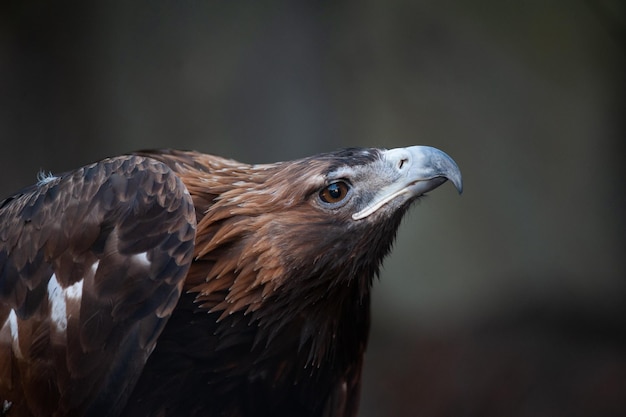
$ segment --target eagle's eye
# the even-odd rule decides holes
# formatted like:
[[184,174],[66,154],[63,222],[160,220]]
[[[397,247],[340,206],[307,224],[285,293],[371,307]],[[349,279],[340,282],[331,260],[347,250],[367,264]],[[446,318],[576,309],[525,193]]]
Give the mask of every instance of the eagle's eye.
[[345,199],[348,194],[350,190],[350,186],[346,182],[342,181],[337,181],[327,186],[320,191],[319,196],[321,200],[325,203],[330,204],[336,204],[340,202]]

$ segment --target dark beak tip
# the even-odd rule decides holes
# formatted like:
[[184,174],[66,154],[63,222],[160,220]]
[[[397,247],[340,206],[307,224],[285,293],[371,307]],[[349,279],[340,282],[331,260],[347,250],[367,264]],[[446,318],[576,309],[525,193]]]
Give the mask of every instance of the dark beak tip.
[[459,195],[463,195],[463,183],[459,172],[459,176],[446,176],[445,178],[453,184]]

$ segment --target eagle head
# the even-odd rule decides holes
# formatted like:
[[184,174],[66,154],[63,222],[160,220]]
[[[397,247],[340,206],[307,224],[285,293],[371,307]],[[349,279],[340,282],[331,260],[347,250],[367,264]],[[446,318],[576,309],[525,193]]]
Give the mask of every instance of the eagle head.
[[461,192],[462,180],[458,166],[447,154],[433,147],[413,146],[393,149],[359,148],[345,149],[292,161],[272,164],[248,165],[226,159],[197,155],[195,162],[175,166],[193,196],[198,218],[195,258],[186,282],[187,290],[196,294],[196,303],[210,312],[220,312],[220,320],[237,312],[250,315],[251,321],[271,329],[270,335],[274,335],[292,318],[320,308],[326,312],[318,317],[326,317],[328,311],[342,308],[345,297],[362,299],[368,295],[372,280],[377,274],[383,258],[389,251],[402,217],[412,202],[448,180]]

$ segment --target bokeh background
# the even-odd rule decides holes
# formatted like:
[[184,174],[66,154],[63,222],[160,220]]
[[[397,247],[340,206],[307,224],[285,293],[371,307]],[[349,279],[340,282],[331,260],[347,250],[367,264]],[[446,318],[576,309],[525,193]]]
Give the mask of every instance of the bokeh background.
[[4,196],[34,181],[38,170],[61,172],[104,157],[144,148],[169,147],[201,150],[249,162],[275,162],[349,146],[396,147],[423,143],[444,149],[460,164],[466,191],[460,198],[448,184],[414,206],[401,228],[395,249],[374,289],[374,321],[364,374],[361,416],[626,416],[626,197],[624,184],[626,85],[626,4],[619,0],[517,1],[473,0],[304,1],[85,1],[3,0],[0,4],[0,194]]

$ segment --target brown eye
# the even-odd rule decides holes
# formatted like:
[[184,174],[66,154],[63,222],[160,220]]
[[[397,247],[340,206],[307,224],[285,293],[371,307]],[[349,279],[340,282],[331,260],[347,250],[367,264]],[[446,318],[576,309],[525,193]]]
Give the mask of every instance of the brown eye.
[[331,204],[335,204],[341,202],[347,195],[350,189],[349,185],[342,181],[338,181],[327,186],[321,190],[319,195],[321,200],[326,203]]

